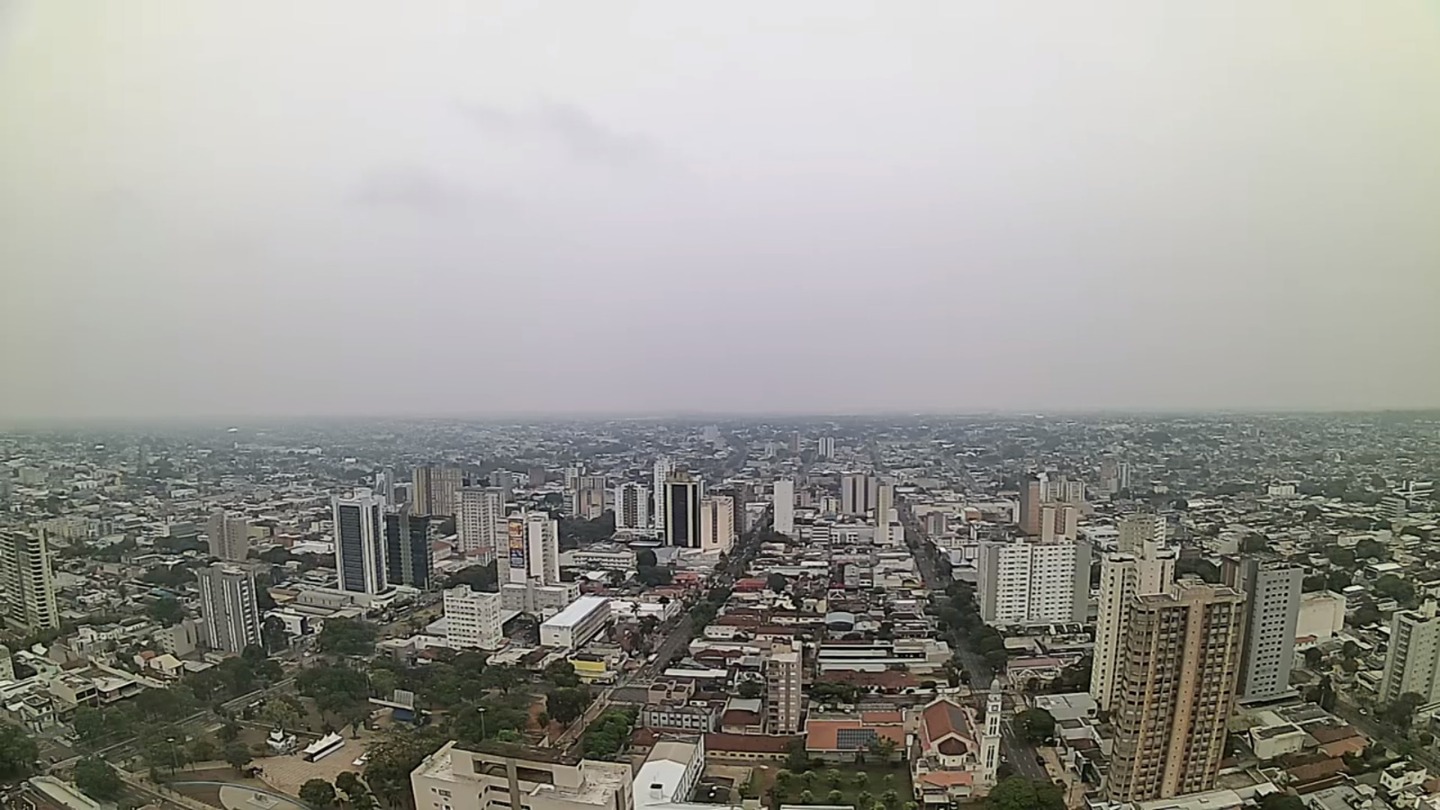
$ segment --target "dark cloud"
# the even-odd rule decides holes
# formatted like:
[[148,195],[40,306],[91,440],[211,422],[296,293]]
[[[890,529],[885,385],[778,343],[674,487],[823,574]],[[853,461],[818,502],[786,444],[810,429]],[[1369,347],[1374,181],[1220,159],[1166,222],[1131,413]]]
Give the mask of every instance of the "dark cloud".
[[574,105],[547,103],[529,111],[515,111],[476,102],[463,102],[458,105],[461,116],[484,133],[509,137],[548,139],[558,144],[573,157],[582,161],[617,166],[625,166],[648,162],[658,158],[660,151],[657,145],[646,137],[617,131],[602,123],[586,111]]

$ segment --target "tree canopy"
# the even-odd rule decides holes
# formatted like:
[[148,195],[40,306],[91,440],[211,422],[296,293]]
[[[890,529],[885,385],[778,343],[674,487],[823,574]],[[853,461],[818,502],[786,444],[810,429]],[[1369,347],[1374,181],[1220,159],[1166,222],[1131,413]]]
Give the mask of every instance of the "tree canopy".
[[1064,796],[1058,787],[1048,782],[1033,782],[1020,776],[1010,776],[1001,780],[991,791],[986,800],[986,806],[994,810],[1065,810]]
[[373,654],[377,633],[375,625],[360,619],[334,618],[326,621],[319,637],[319,647],[323,652],[355,656]]

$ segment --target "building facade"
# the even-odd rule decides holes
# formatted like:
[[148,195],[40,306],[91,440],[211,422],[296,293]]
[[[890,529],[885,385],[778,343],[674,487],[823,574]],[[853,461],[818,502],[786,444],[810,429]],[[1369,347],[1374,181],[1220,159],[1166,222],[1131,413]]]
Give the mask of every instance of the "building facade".
[[222,560],[231,561],[240,561],[247,558],[249,547],[249,523],[245,519],[232,516],[221,510],[217,510],[211,514],[207,524],[207,533],[210,555]]
[[701,544],[701,525],[700,482],[682,469],[672,473],[665,483],[665,506],[667,512],[664,523],[665,545],[688,548],[699,548]]
[[1241,676],[1238,688],[1240,698],[1249,701],[1277,699],[1292,693],[1289,682],[1294,653],[1304,571],[1300,567],[1276,561],[1265,561],[1251,557],[1225,560],[1223,575],[1225,583],[1245,595],[1245,629],[1241,660]]
[[653,489],[654,501],[652,514],[655,528],[664,535],[668,513],[666,500],[667,494],[666,484],[674,470],[673,462],[667,457],[661,456],[656,460],[653,470]]
[[206,641],[212,649],[228,653],[242,653],[247,646],[262,646],[261,623],[257,602],[256,584],[252,573],[248,570],[232,564],[218,562],[199,572],[200,604],[203,631]]
[[460,551],[475,558],[483,565],[496,559],[501,547],[501,538],[507,515],[507,490],[499,487],[465,487],[458,491],[459,507],[456,524]]
[[433,582],[433,556],[429,539],[430,517],[411,514],[407,505],[396,508],[387,508],[384,517],[384,529],[386,553],[386,575],[388,584],[394,585],[401,584],[423,590],[429,589]]
[[732,496],[706,495],[700,499],[700,548],[705,551],[729,552],[733,545],[736,535],[733,519],[734,513]]
[[429,465],[415,468],[412,474],[411,503],[415,514],[430,516],[455,516],[458,504],[457,492],[463,487],[463,476],[461,468],[451,465]]
[[1434,600],[1425,600],[1417,610],[1396,611],[1391,618],[1391,634],[1384,673],[1380,685],[1379,697],[1381,703],[1389,704],[1407,692],[1421,695],[1427,704],[1440,700],[1440,630],[1440,608]]
[[772,498],[773,508],[773,531],[789,536],[794,535],[795,498],[794,481],[788,478],[781,478],[774,481]]
[[443,607],[448,645],[454,649],[471,649],[494,650],[501,647],[504,639],[502,627],[501,594],[497,593],[473,591],[467,586],[458,586],[445,591],[443,595]]
[[483,753],[459,749],[451,741],[426,758],[410,775],[412,792],[416,810],[633,810],[632,767],[627,763],[614,763],[569,758],[552,749],[526,749],[519,746],[505,746],[503,753]]
[[59,628],[60,622],[46,533],[40,530],[35,532],[13,531],[0,531],[0,602],[5,608],[5,618],[13,626],[29,631]]
[[1167,592],[1173,579],[1177,550],[1163,547],[1166,535],[1163,519],[1149,514],[1124,517],[1120,522],[1118,548],[1106,554],[1101,563],[1101,578],[1090,691],[1100,708],[1110,711],[1124,642],[1123,633],[1130,605],[1137,596]]
[[532,512],[509,517],[507,528],[506,581],[515,584],[523,584],[535,579],[540,585],[555,585],[560,583],[558,523],[545,512]]
[[793,639],[784,642],[778,641],[774,642],[765,661],[767,727],[770,734],[783,735],[797,733],[803,717],[803,669],[804,659],[802,642]]
[[1024,540],[1015,542],[984,542],[980,544],[977,557],[978,579],[977,595],[982,618],[988,623],[1000,625],[1029,625],[1083,621],[1086,617],[1089,590],[1090,546],[1084,541],[1064,540],[1048,543]]
[[649,492],[644,486],[634,483],[625,483],[616,487],[613,494],[616,529],[640,529],[649,527]]
[[356,488],[349,497],[335,496],[332,502],[334,534],[334,549],[339,589],[351,592],[371,594],[381,593],[387,589],[386,565],[383,516],[385,504],[383,499],[367,488]]

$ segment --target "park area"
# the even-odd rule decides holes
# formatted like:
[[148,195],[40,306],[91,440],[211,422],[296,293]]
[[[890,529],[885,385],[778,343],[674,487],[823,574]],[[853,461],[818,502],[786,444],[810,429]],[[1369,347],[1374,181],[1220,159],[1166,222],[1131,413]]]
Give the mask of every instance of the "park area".
[[908,768],[904,763],[868,763],[864,765],[848,764],[842,767],[814,768],[798,773],[783,769],[774,772],[772,785],[775,807],[784,804],[810,804],[849,805],[859,810],[901,810],[915,806]]

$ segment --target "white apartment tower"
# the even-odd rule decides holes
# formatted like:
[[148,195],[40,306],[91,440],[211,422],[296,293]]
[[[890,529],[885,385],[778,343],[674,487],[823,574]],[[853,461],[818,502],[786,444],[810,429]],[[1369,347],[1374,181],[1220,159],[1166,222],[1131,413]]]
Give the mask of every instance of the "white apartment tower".
[[28,631],[59,628],[60,622],[45,531],[32,532],[0,531],[0,605],[5,606],[5,619],[13,625]]
[[732,496],[708,495],[701,498],[700,505],[700,548],[704,551],[717,551],[727,554],[732,547],[736,534],[734,524],[734,500]]
[[773,487],[773,531],[793,537],[795,525],[794,521],[795,501],[794,483],[792,479],[782,478],[775,481]]
[[483,565],[496,559],[501,545],[500,541],[504,528],[507,514],[506,489],[498,487],[465,487],[458,491],[459,510],[456,524],[459,548],[462,553],[473,556]]
[[625,483],[616,487],[613,494],[616,529],[640,529],[648,527],[649,523],[648,503],[649,493],[643,485],[632,483]]
[[1238,697],[1248,701],[1272,700],[1292,694],[1289,682],[1293,659],[1304,572],[1300,567],[1251,557],[1227,559],[1224,566],[1224,581],[1246,597],[1244,608],[1244,629]]
[[1124,646],[1124,629],[1129,607],[1136,597],[1167,592],[1173,580],[1177,551],[1164,547],[1166,532],[1164,519],[1154,515],[1131,515],[1122,519],[1119,525],[1119,543],[1116,551],[1105,554],[1101,563],[1101,579],[1090,692],[1101,709],[1111,710]]
[[206,642],[215,650],[235,654],[241,653],[249,646],[262,645],[261,626],[254,576],[249,570],[229,563],[217,562],[198,573],[200,590],[200,608]]
[[834,437],[826,436],[820,436],[817,442],[817,456],[821,459],[829,460],[834,458],[835,454],[835,441]]
[[1440,700],[1440,608],[1435,601],[1426,599],[1417,610],[1396,611],[1392,617],[1392,631],[1379,693],[1380,702],[1386,704],[1393,702],[1401,695],[1410,692],[1422,695],[1425,705]]
[[224,510],[216,510],[211,515],[207,524],[207,532],[210,555],[226,561],[240,561],[247,558],[249,547],[249,524],[245,519],[228,515]]
[[875,487],[874,514],[878,534],[888,534],[888,530],[891,520],[891,513],[894,507],[894,489],[891,483],[877,482]]
[[653,512],[654,528],[660,531],[663,535],[666,527],[667,511],[667,496],[666,483],[675,469],[672,461],[668,457],[662,456],[656,460],[653,470],[653,483],[654,507]]
[[977,561],[980,614],[986,623],[1004,626],[1020,626],[1084,621],[1087,609],[1090,562],[1090,546],[1085,542],[1065,540],[1048,543],[1023,540],[1015,542],[984,542],[980,544]]
[[445,591],[443,595],[443,611],[446,624],[447,644],[453,649],[471,649],[494,650],[502,646],[503,640],[501,604],[502,598],[499,593],[474,591],[463,585]]
[[356,488],[349,497],[335,496],[332,501],[335,557],[339,588],[345,591],[370,594],[381,593],[387,589],[386,565],[386,553],[384,537],[385,500],[366,488]]
[[514,584],[524,584],[533,580],[540,585],[556,585],[560,583],[558,523],[543,512],[532,512],[510,517],[507,526],[507,581]]

